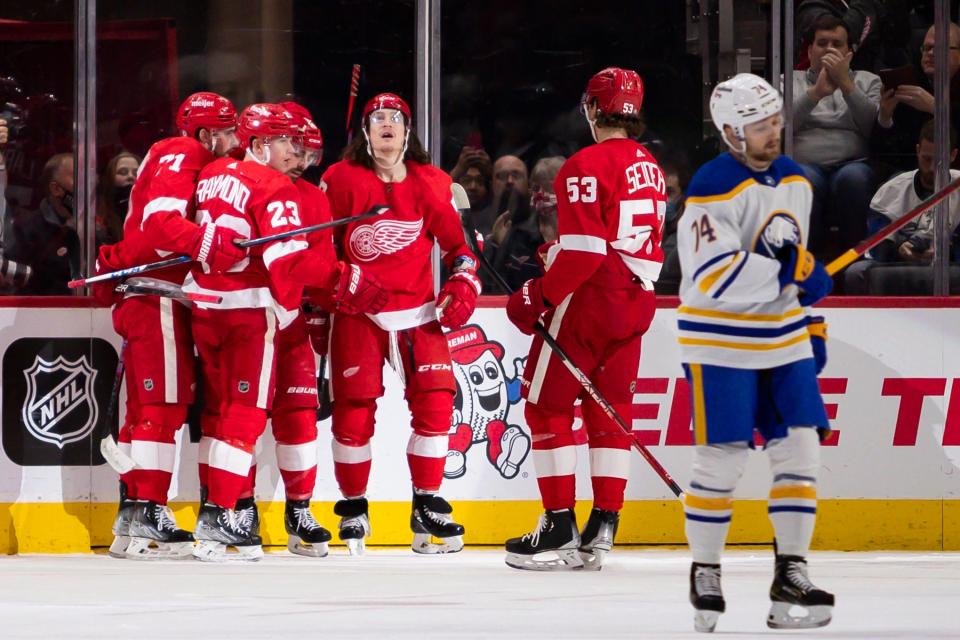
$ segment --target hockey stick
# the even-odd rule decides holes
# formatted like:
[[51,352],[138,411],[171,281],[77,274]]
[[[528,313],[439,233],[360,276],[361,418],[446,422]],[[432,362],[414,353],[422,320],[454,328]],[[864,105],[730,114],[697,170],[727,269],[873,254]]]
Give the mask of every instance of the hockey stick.
[[[385,205],[376,205],[366,212],[357,216],[346,217],[328,222],[243,241],[237,242],[236,245],[242,248],[258,246],[270,242],[355,222],[381,215],[390,208]],[[68,282],[68,288],[77,288],[104,281],[123,278],[142,273],[189,262],[193,259],[189,256],[178,256],[178,257],[119,270]]]
[[120,283],[114,290],[119,293],[133,293],[149,295],[193,302],[202,302],[216,304],[222,303],[222,297],[215,295],[199,293],[184,292],[180,290],[170,290],[138,284]]
[[[100,450],[101,454],[110,467],[115,470],[118,474],[122,475],[131,471],[136,467],[135,461],[127,454],[121,450],[110,432],[100,442]],[[116,409],[125,369],[125,358],[127,347],[127,342],[123,340],[106,413],[106,421],[108,428]]]
[[358,93],[361,68],[360,64],[354,64],[352,68],[350,88],[346,118],[345,131],[346,139],[348,145],[352,140],[352,129],[351,124],[353,111]]
[[826,271],[831,275],[838,273],[854,262],[867,251],[876,246],[886,238],[946,198],[960,187],[960,178],[958,178],[925,200],[901,217],[887,225],[826,265]]
[[[677,498],[682,498],[683,493],[680,487],[647,448],[638,442],[626,422],[596,388],[586,375],[572,362],[567,354],[549,333],[539,320],[534,327],[535,332],[554,353],[589,395],[612,421],[628,436],[633,447],[638,451]],[[476,241],[475,228],[473,224],[469,200],[462,186],[454,182],[451,188],[456,206],[466,223],[465,233],[468,242],[487,271],[508,294],[514,293],[503,276],[493,269],[489,261],[478,248]]]

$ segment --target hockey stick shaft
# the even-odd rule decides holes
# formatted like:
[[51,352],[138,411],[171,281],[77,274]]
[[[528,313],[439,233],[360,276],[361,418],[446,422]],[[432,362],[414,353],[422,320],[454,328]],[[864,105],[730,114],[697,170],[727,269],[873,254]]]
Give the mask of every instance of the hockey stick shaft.
[[[106,462],[119,474],[125,474],[135,468],[135,462],[119,448],[110,432],[101,440],[100,450]],[[106,413],[106,422],[108,431],[117,407],[125,369],[125,358],[127,350],[127,341],[123,340],[121,347]]]
[[358,95],[361,65],[357,64],[353,64],[352,69],[349,95],[345,126],[345,135],[348,143],[351,141],[352,133],[351,121],[356,99]]
[[115,289],[118,293],[133,293],[149,295],[193,302],[199,302],[217,304],[222,303],[222,297],[217,295],[178,291],[171,291],[146,285],[124,283],[117,286]]
[[[554,353],[589,395],[612,421],[630,438],[631,445],[636,449],[676,497],[681,498],[683,493],[679,485],[646,447],[637,441],[629,425],[595,387],[588,377],[575,365],[563,349],[549,333],[539,320],[534,328],[535,332]],[[454,184],[453,188],[454,198],[463,218],[467,221],[465,233],[467,239],[482,265],[508,295],[514,292],[500,273],[494,270],[489,261],[476,244],[475,228],[473,224],[468,199],[460,184]]]
[[925,212],[942,201],[955,191],[960,188],[960,178],[958,178],[925,200],[901,217],[882,228],[826,265],[826,271],[831,275],[838,273],[854,262],[869,250]]
[[[296,229],[271,235],[238,242],[237,246],[244,248],[256,246],[302,234],[309,233],[366,219],[380,215],[390,208],[384,205],[376,205],[366,212],[357,216],[346,217],[324,223]],[[119,270],[82,279],[74,280],[68,283],[68,288],[77,288],[105,281],[123,278],[192,261],[190,256],[180,256],[178,257]]]

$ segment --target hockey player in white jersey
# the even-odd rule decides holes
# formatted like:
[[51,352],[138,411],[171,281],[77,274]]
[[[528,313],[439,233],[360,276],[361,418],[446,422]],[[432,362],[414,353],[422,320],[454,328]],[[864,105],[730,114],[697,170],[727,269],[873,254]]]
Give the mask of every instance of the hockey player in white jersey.
[[[758,75],[740,74],[716,86],[710,102],[711,117],[730,150],[701,167],[689,185],[685,211],[677,232],[682,274],[678,315],[679,341],[684,369],[691,388],[695,441],[691,487],[684,497],[685,531],[693,558],[689,588],[697,631],[712,631],[725,606],[720,584],[720,561],[732,514],[732,494],[742,474],[757,432],[763,438],[773,477],[767,510],[775,532],[775,567],[767,625],[773,628],[806,628],[829,624],[835,596],[814,586],[808,579],[806,559],[815,522],[820,439],[830,432],[816,377],[826,362],[824,318],[811,316],[808,308],[830,292],[833,282],[823,266],[805,249],[813,191],[799,166],[781,153],[782,101],[777,91]],[[796,604],[806,611],[801,615],[790,614]]]

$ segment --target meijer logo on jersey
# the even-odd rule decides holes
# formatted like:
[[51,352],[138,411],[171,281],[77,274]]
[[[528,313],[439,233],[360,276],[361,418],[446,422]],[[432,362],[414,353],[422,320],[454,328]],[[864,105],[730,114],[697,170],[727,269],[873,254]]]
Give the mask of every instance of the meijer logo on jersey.
[[352,254],[358,259],[364,261],[371,261],[381,255],[388,255],[398,252],[411,244],[419,237],[423,224],[423,219],[412,221],[390,220],[380,220],[372,224],[357,226],[350,235],[349,243]]
[[62,449],[64,445],[81,440],[92,432],[98,416],[98,407],[93,392],[93,385],[98,372],[89,365],[86,356],[71,362],[59,355],[52,363],[37,355],[32,366],[23,372],[27,382],[27,396],[22,408],[22,417],[30,433],[39,440],[51,443]]

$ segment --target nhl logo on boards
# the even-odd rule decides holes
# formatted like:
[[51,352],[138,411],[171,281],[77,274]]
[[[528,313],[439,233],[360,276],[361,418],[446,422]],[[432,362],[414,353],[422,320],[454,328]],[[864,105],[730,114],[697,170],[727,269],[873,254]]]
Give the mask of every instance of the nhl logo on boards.
[[106,413],[118,360],[117,351],[108,341],[98,338],[45,338],[18,338],[5,349],[2,364],[3,385],[2,392],[2,446],[10,461],[23,466],[84,466],[105,464],[96,443],[109,433],[117,434],[119,412],[115,412],[108,423]]
[[93,384],[98,372],[89,365],[86,356],[76,361],[68,361],[61,354],[51,363],[37,355],[31,367],[23,372],[27,382],[27,396],[22,408],[22,418],[29,432],[39,440],[52,443],[61,449],[67,444],[81,440],[92,432],[98,416],[98,405],[93,393]]

